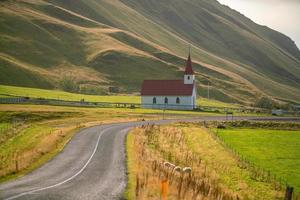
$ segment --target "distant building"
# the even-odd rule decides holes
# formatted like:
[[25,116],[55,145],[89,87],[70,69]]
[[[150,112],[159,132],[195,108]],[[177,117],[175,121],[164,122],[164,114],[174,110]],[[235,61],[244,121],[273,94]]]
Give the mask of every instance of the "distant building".
[[109,87],[109,92],[112,93],[119,93],[119,87],[114,86],[110,86],[112,87]]
[[298,105],[296,106],[295,107],[296,112],[300,113],[300,105]]
[[280,116],[284,114],[284,111],[281,109],[273,109],[272,111],[272,115]]
[[142,108],[161,109],[188,110],[192,110],[196,108],[196,92],[195,75],[192,67],[192,63],[190,53],[186,63],[184,75],[182,80],[146,80],[143,82],[141,90]]

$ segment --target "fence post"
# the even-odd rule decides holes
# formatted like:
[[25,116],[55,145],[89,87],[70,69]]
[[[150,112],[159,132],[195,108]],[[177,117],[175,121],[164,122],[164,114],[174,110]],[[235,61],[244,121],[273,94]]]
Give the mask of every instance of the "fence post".
[[283,200],[292,200],[293,188],[294,187],[287,186],[285,195],[285,199]]
[[19,161],[18,158],[19,160],[19,156],[18,152],[16,152],[15,157],[15,169],[16,173],[19,172]]
[[135,191],[136,195],[134,196],[138,197],[139,195],[139,186],[140,188],[139,183],[139,177],[137,174],[136,179],[136,190]]
[[161,199],[163,200],[167,200],[168,192],[168,181],[169,180],[165,179],[161,181]]

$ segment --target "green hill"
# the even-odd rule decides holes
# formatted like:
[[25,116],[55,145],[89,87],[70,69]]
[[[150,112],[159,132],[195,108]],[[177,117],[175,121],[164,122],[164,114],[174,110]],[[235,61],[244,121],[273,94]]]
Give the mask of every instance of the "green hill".
[[138,93],[143,79],[174,79],[181,78],[187,52],[188,46],[192,45],[192,55],[198,82],[199,94],[205,97],[207,90],[206,86],[209,81],[211,88],[211,97],[223,101],[249,104],[260,96],[266,95],[284,101],[300,101],[300,52],[293,41],[284,35],[263,26],[258,25],[239,13],[213,0],[167,0],[163,1],[151,0],[45,0],[8,0],[0,2],[0,84],[51,89],[58,89],[64,79],[71,78],[82,90],[102,93],[107,93],[110,86],[120,87],[120,93]]

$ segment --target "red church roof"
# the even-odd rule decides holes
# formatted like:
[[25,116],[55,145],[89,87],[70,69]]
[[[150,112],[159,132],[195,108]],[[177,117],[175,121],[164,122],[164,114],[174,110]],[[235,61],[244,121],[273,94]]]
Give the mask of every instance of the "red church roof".
[[188,59],[186,63],[185,74],[188,74],[193,75],[194,73],[192,66],[192,63],[190,54],[189,53]]
[[184,80],[145,80],[143,83],[141,93],[142,96],[190,96],[193,94],[193,90],[194,84],[184,84]]
[[[193,92],[194,84],[184,84],[184,80],[145,80],[143,83],[141,91],[141,95],[144,96],[192,96]],[[186,63],[185,74],[193,75],[195,73],[194,72],[192,68],[192,63],[190,53],[189,55]]]

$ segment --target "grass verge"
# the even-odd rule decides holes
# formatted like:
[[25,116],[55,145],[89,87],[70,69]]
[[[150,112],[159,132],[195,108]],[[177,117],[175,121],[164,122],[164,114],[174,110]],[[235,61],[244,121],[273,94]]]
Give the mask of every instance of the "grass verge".
[[[52,143],[52,145],[55,145],[55,148],[49,148],[49,144],[48,147],[48,151],[40,152],[36,152],[37,154],[36,155],[32,154],[37,148],[31,148],[31,154],[28,154],[28,150],[25,154],[20,153],[19,155],[30,155],[26,158],[22,160],[21,160],[19,156],[18,160],[19,159],[17,162],[16,158],[17,157],[10,159],[8,156],[7,162],[11,161],[15,163],[18,162],[19,163],[18,170],[16,166],[17,165],[11,166],[14,168],[10,168],[10,171],[2,171],[3,174],[0,178],[0,183],[3,182],[20,177],[38,168],[39,167],[43,164],[50,160],[56,155],[63,150],[64,146],[67,144],[74,134],[78,128],[74,128],[76,129],[71,130],[64,135],[65,136],[60,136],[62,137],[60,141],[55,141],[55,144]],[[3,155],[2,153],[2,157],[4,157]],[[44,137],[47,138],[48,140],[48,137]]]
[[128,183],[125,191],[123,196],[124,196],[125,199],[133,199],[135,198],[136,178],[136,167],[135,163],[136,163],[135,153],[136,149],[134,147],[134,135],[131,133],[130,132],[127,136],[126,141],[126,146],[127,168],[127,172],[130,172],[128,173],[127,174],[127,181]]
[[[228,199],[254,199],[258,200],[273,199],[282,199],[284,194],[283,188],[280,188],[278,184],[255,179],[251,171],[244,167],[239,159],[215,139],[209,131],[198,124],[186,123],[179,123],[174,125],[154,126],[148,126],[135,129],[128,136],[127,150],[128,154],[128,166],[129,180],[127,189],[124,195],[130,199],[159,199],[161,194],[161,182],[166,179],[168,180],[168,199],[217,199],[221,197],[225,200]],[[191,167],[192,173],[186,174],[172,170],[163,164],[165,160],[181,167]]]
[[[5,181],[23,175],[36,168],[50,159],[60,151],[75,132],[81,128],[108,123],[133,121],[162,119],[162,111],[158,110],[131,109],[119,108],[83,108],[55,106],[31,105],[0,105],[0,119],[2,123],[0,123],[0,181]],[[181,118],[201,116],[204,113],[185,111],[166,111],[165,118]]]

